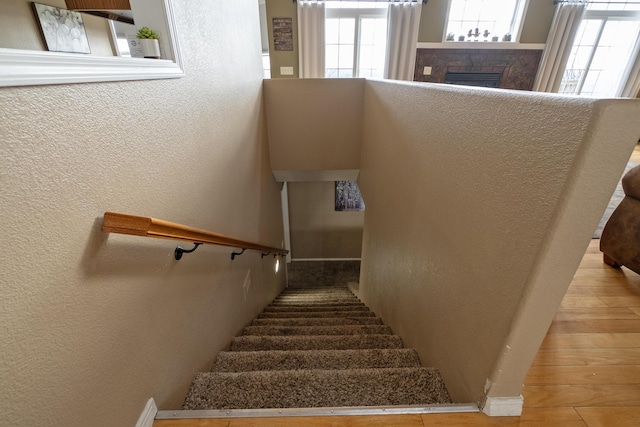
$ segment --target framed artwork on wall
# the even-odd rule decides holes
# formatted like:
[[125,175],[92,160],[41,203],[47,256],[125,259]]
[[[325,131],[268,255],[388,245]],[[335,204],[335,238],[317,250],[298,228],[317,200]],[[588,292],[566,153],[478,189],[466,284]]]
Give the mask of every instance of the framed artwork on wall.
[[349,211],[356,212],[365,210],[365,205],[356,181],[335,181],[335,211]]
[[32,2],[31,4],[43,38],[47,50],[58,52],[80,53],[91,54],[90,48],[81,13],[43,4]]

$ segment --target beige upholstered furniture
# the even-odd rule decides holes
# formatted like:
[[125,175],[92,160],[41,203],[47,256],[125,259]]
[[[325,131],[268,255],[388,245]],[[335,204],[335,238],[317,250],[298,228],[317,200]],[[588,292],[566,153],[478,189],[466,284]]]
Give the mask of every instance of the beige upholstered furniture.
[[625,196],[620,204],[615,210],[606,224],[603,230],[600,243],[600,249],[604,255],[604,262],[614,267],[623,265],[640,274],[640,165],[631,169],[622,179],[622,184]]

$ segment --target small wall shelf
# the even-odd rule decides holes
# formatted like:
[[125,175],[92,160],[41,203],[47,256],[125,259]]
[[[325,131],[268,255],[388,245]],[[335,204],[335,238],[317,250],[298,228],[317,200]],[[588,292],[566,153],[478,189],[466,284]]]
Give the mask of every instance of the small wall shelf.
[[482,41],[474,42],[461,42],[452,41],[448,42],[442,42],[438,43],[434,42],[417,42],[417,49],[496,49],[511,50],[515,49],[530,50],[544,50],[546,44],[542,43],[528,43],[506,42],[486,42]]

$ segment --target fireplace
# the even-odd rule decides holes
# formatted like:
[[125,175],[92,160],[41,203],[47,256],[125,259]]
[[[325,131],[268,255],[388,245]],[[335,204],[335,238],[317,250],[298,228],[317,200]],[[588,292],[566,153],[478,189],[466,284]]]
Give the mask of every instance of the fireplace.
[[498,72],[446,72],[444,83],[461,85],[474,86],[493,88],[499,88],[502,77],[502,73]]
[[[542,49],[467,49],[419,48],[417,51],[414,81],[460,84],[523,90],[531,90],[542,54]],[[431,71],[429,75],[424,74],[425,67]],[[494,80],[498,81],[497,86]]]

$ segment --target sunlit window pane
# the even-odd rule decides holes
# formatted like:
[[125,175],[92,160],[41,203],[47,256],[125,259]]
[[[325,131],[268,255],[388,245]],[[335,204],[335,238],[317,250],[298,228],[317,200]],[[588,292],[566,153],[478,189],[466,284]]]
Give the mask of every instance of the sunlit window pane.
[[[496,36],[501,41],[506,34],[511,34],[512,41],[516,40],[517,25],[521,18],[523,0],[451,0],[446,33],[453,35],[455,41],[462,35],[466,40],[484,40]],[[469,32],[475,34],[477,27],[479,35],[468,36]],[[488,37],[484,36],[488,31]]]
[[325,4],[325,8],[330,9],[387,9],[387,3],[385,2],[363,1],[355,0],[353,1],[327,1]]
[[[327,2],[326,6],[331,10],[328,14],[332,18],[326,18],[325,35],[326,50],[325,67],[325,77],[374,77],[379,78],[383,77],[386,48],[387,26],[387,13],[388,3],[384,2],[358,2],[355,8],[356,3],[343,1],[344,2]],[[375,6],[367,10],[359,11],[366,3]]]
[[587,7],[588,10],[613,11],[617,10],[632,11],[640,11],[640,3],[636,0],[616,0],[608,3],[603,1],[593,2],[595,3],[589,3]]
[[355,19],[339,18],[339,43],[342,44],[348,43],[353,44],[354,40],[355,23]]
[[[640,31],[640,22],[636,20],[620,18],[614,14],[608,14],[599,19],[588,18],[584,19],[578,32],[563,77],[559,93],[576,94],[597,97],[615,97],[618,89],[623,82],[624,74]],[[601,8],[591,10],[616,10],[608,8],[614,4],[600,4]],[[618,10],[622,6],[627,6],[618,4]]]
[[339,36],[339,19],[325,19],[325,44],[338,44]]
[[338,68],[339,63],[338,58],[338,45],[325,45],[325,68]]
[[339,48],[338,60],[339,62],[339,68],[353,68],[354,50],[354,45],[340,45]]

